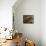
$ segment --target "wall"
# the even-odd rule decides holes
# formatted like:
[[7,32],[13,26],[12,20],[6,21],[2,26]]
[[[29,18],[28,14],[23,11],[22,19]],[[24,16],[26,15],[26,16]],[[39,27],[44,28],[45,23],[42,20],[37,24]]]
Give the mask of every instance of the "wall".
[[[18,31],[18,32],[22,32],[25,39],[26,38],[31,39],[35,41],[36,45],[37,46],[41,46],[41,0],[23,0],[20,4],[16,6],[15,4],[13,7],[13,11],[15,22],[14,21],[15,27],[15,29],[19,30]],[[34,24],[23,24],[23,15],[32,15],[33,13],[34,17]],[[19,2],[19,1],[18,0],[18,2]]]
[[17,1],[15,0],[0,0],[0,27],[6,27],[10,29],[12,28],[12,8],[13,4]]
[[42,0],[41,3],[42,4],[41,7],[41,16],[42,14],[41,19],[41,36],[42,40],[41,38],[42,42],[42,46],[46,46],[46,0]]

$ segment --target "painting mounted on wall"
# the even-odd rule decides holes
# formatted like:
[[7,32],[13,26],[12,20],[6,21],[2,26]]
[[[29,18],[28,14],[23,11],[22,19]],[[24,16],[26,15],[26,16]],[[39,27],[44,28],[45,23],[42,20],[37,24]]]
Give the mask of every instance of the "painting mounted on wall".
[[23,15],[23,23],[26,24],[34,24],[34,15]]

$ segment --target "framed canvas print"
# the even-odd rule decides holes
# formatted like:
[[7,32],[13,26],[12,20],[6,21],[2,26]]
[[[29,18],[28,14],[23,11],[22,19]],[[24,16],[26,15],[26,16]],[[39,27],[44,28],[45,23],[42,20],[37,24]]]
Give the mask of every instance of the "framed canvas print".
[[34,15],[23,15],[23,23],[26,24],[34,24]]

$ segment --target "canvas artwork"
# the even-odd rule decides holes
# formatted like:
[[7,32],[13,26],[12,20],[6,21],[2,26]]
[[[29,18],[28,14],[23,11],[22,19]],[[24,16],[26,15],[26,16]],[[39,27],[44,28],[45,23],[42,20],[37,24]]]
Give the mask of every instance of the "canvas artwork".
[[34,24],[34,15],[23,15],[23,23],[26,24]]

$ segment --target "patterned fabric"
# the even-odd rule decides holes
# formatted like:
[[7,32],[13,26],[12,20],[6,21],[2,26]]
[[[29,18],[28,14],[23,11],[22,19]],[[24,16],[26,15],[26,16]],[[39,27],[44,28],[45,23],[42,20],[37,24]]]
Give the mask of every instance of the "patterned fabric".
[[31,40],[26,40],[25,42],[25,46],[35,46],[34,42]]

